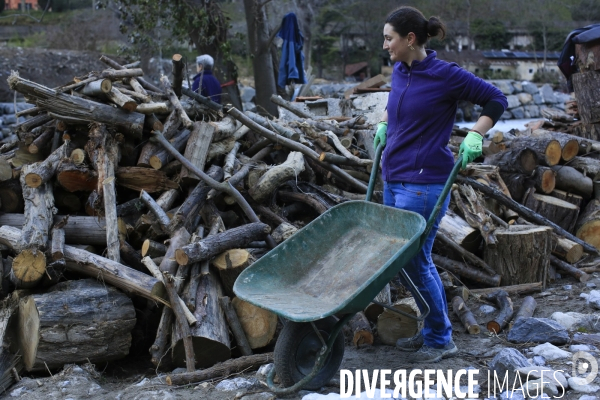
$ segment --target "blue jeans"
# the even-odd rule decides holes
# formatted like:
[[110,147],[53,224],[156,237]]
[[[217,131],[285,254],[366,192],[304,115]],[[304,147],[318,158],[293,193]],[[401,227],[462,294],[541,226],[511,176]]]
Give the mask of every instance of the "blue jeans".
[[[431,259],[431,252],[433,244],[440,221],[445,214],[448,207],[450,196],[448,196],[424,244],[417,254],[408,264],[405,268],[407,273],[429,306],[431,311],[424,321],[423,335],[425,344],[430,347],[439,348],[444,346],[452,339],[452,327],[448,317],[448,306],[443,286],[436,268]],[[384,182],[384,204],[398,208],[415,212],[428,219],[443,189],[444,184],[420,184],[389,182]],[[408,288],[406,283],[400,274],[402,283]],[[418,300],[417,304],[421,308]]]

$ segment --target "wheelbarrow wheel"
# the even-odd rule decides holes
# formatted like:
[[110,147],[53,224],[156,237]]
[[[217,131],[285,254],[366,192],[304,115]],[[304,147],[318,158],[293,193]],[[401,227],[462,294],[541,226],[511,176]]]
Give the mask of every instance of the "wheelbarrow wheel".
[[[311,372],[322,346],[321,341],[310,323],[300,323],[289,321],[284,326],[275,345],[274,354],[275,371],[281,382],[286,387],[292,386]],[[336,374],[341,364],[345,346],[343,334],[340,332],[335,340],[322,368],[313,379],[303,387],[308,390],[317,390],[327,384]],[[329,339],[329,334],[337,321],[335,317],[331,316],[314,322],[317,328],[325,341]]]

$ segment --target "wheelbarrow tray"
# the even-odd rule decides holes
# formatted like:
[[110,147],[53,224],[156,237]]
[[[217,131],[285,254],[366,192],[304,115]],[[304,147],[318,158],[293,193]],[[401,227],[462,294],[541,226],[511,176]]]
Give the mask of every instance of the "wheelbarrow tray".
[[239,298],[294,322],[308,322],[318,320],[334,314],[361,312],[420,249],[420,234],[425,230],[426,222],[422,216],[413,212],[385,206],[365,201],[349,201],[333,207],[307,225],[242,272],[235,282],[234,291]]

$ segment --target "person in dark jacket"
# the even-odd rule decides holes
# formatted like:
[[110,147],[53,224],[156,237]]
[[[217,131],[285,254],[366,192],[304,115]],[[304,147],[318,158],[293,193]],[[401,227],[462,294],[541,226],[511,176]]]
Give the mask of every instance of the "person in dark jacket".
[[194,76],[192,86],[192,91],[196,92],[204,96],[209,98],[215,102],[221,104],[221,94],[222,92],[220,83],[216,77],[211,73],[214,65],[214,58],[207,54],[198,56],[196,59],[197,67],[197,75]]
[[[459,148],[463,157],[462,168],[481,155],[483,135],[494,126],[507,107],[507,100],[500,90],[455,64],[436,59],[436,51],[426,50],[426,44],[429,38],[445,35],[445,26],[436,16],[426,19],[420,11],[412,7],[403,6],[390,13],[385,22],[383,33],[384,39],[383,49],[388,51],[394,66],[390,93],[386,109],[378,126],[375,138],[375,147],[380,144],[385,146],[381,161],[384,184],[384,205],[417,212],[427,219],[432,211],[454,164],[454,156],[447,146],[452,130],[459,100],[465,100],[484,106],[481,114]],[[452,338],[452,330],[443,286],[431,257],[431,250],[441,218],[445,215],[449,201],[448,196],[434,225],[421,250],[406,266],[406,271],[428,304],[431,310],[424,322],[424,329],[412,338],[398,340],[396,347],[402,351],[417,352],[409,355],[409,362],[437,362],[458,352]]]

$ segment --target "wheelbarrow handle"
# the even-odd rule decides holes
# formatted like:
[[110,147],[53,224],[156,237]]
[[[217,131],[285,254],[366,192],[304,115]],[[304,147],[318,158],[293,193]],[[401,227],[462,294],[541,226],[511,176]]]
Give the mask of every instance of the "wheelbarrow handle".
[[381,157],[384,147],[383,145],[378,145],[376,149],[376,153],[373,161],[372,170],[370,176],[368,188],[366,196],[366,201],[371,201],[373,193],[380,162]]
[[[456,177],[461,168],[463,156],[460,154],[451,172],[439,197],[432,212],[427,221],[425,229],[420,238],[420,245],[422,246],[430,232],[435,222]],[[380,161],[384,146],[378,144],[376,151],[371,173],[366,197],[366,201],[371,201],[377,174],[379,167]]]

